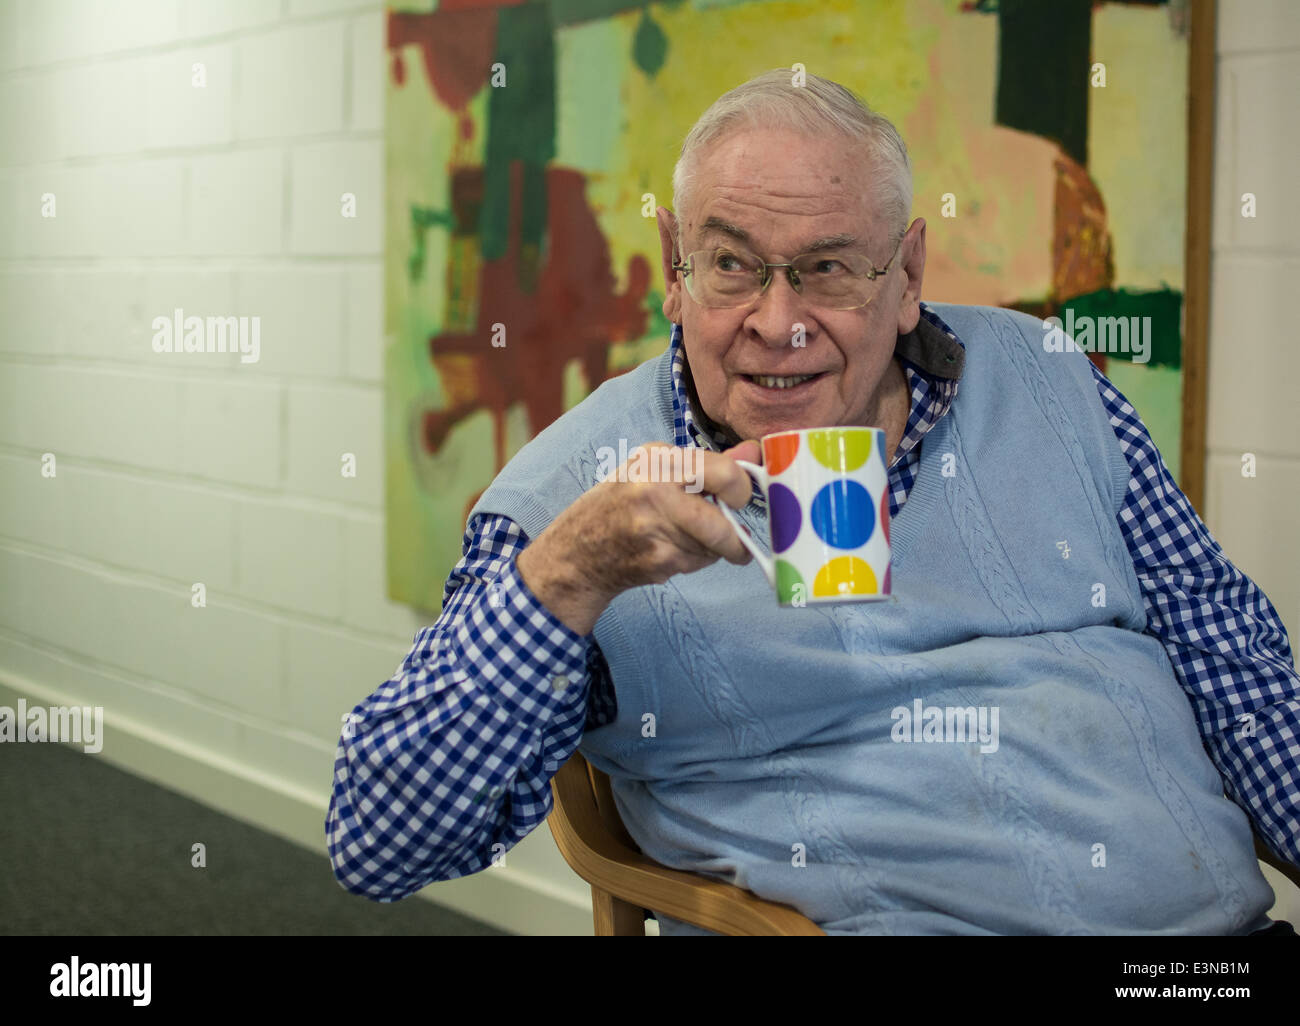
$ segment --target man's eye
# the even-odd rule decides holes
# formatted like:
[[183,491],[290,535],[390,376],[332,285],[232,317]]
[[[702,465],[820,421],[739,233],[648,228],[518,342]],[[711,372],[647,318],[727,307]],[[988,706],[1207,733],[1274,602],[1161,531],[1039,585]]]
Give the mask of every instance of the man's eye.
[[726,253],[721,253],[716,256],[714,264],[715,268],[722,271],[733,272],[745,270],[745,266],[739,258],[732,254]]
[[831,259],[824,259],[815,262],[813,266],[814,273],[824,276],[835,275],[847,272],[847,268],[840,261]]

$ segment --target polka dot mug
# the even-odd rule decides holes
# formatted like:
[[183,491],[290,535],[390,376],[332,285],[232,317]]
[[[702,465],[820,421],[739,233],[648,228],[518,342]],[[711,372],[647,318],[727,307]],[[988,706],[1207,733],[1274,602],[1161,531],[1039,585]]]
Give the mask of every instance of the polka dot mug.
[[731,509],[721,502],[717,503],[764,572],[781,606],[796,607],[822,603],[891,599],[888,477],[884,429],[864,427],[832,427],[785,431],[762,437],[763,466],[736,460],[757,481],[767,499],[771,557],[760,550]]

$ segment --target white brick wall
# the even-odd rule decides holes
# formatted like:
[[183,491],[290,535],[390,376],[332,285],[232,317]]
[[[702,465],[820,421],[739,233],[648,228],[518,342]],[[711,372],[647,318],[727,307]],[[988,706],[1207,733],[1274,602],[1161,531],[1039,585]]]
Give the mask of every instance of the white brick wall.
[[[323,825],[341,716],[395,671],[423,619],[386,599],[382,453],[384,17],[380,0],[0,0],[0,305],[0,695],[103,705],[107,721],[103,758],[325,853]],[[546,830],[512,852],[506,869],[429,889],[426,895],[516,931],[535,931],[538,921],[589,931],[587,889],[562,863]],[[155,354],[153,320],[184,316],[260,317],[260,361],[249,365],[232,354]],[[57,456],[57,478],[41,478],[39,461],[46,451]],[[356,478],[340,475],[343,453],[356,455]],[[56,218],[40,216],[45,192],[56,196]],[[206,585],[206,608],[190,605],[195,582]],[[344,193],[355,196],[356,218],[341,216]]]
[[[421,620],[384,597],[382,346],[384,20],[380,0],[4,0],[0,15],[0,465],[0,685],[105,706],[109,727],[103,757],[323,850],[322,822],[340,716],[395,670]],[[1274,598],[1290,630],[1300,629],[1300,556],[1290,528],[1300,495],[1300,448],[1290,384],[1300,373],[1284,301],[1300,267],[1300,211],[1291,188],[1300,152],[1290,98],[1300,93],[1300,10],[1289,0],[1221,2],[1207,520],[1228,552]],[[583,886],[563,865],[545,829],[511,853],[507,869],[433,888],[434,897],[513,928],[529,929],[501,895],[536,894],[549,919],[589,930]],[[242,365],[235,355],[154,354],[152,320],[179,307],[189,316],[260,316],[261,362]],[[1237,212],[1242,191],[1256,192],[1260,217],[1244,221]],[[1239,476],[1243,451],[1258,454],[1258,478]],[[357,478],[339,475],[342,453],[357,455]],[[44,452],[57,455],[58,477],[41,478]],[[192,583],[206,584],[207,608],[190,605]],[[341,194],[355,194],[357,218],[340,216]],[[57,196],[57,218],[41,217],[42,194]],[[203,64],[205,88],[193,87],[194,64]]]
[[[263,782],[268,796],[261,808],[232,810],[265,822],[286,794],[314,800],[314,834],[296,838],[324,851],[323,821],[341,715],[393,673],[421,624],[416,614],[385,600],[382,501],[382,261],[384,22],[381,3],[290,3],[286,0],[5,0],[0,6],[0,296],[5,315],[0,337],[0,673],[9,681],[104,705],[110,727],[102,757],[115,759],[113,722],[152,732],[209,773],[190,793],[220,805],[228,765]],[[178,308],[191,316],[259,316],[261,360],[243,365],[234,354],[155,354],[153,320]],[[115,758],[146,776],[165,777],[172,756],[142,762],[136,745]],[[340,476],[341,453],[357,454],[357,478]],[[357,218],[340,216],[343,192],[356,194]],[[57,478],[41,477],[41,455],[57,456]],[[44,193],[55,194],[57,217],[40,216]],[[205,609],[190,604],[195,581],[208,590]]]
[[[1300,6],[1290,0],[1219,0],[1216,137],[1207,440],[1207,484],[1203,517],[1230,559],[1262,588],[1279,612],[1294,647],[1300,647],[1300,547],[1295,534],[1296,511],[1300,508],[1300,434],[1295,423],[1300,362],[1293,339],[1289,298],[1300,273],[1300,205],[1296,198],[1296,168],[1300,163],[1300,142],[1294,98],[1300,91]],[[1269,868],[1265,871],[1280,899],[1272,914],[1300,925],[1300,891]],[[1242,477],[1242,455],[1255,453],[1257,477]],[[1256,196],[1257,217],[1242,217],[1243,193]]]

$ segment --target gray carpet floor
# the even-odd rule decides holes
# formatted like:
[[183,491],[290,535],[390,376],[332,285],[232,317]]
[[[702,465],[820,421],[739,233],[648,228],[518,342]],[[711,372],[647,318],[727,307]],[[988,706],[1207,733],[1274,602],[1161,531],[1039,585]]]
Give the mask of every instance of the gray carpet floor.
[[[383,905],[344,891],[334,878],[326,858],[127,773],[71,747],[52,743],[0,744],[0,935],[106,936],[111,935],[407,935],[506,936],[503,931],[416,897]],[[207,868],[192,868],[190,846],[197,840],[207,845]]]

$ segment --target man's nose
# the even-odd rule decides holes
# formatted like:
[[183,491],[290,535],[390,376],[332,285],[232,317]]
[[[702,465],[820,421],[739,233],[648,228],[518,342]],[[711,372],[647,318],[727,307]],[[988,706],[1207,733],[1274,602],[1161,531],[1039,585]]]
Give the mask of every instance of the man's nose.
[[806,334],[808,321],[803,297],[796,292],[789,279],[787,267],[771,268],[771,279],[757,301],[757,305],[749,320],[755,331],[761,335],[765,343],[774,348],[791,345],[797,334],[796,325],[804,325],[802,333]]

